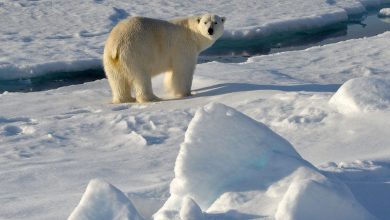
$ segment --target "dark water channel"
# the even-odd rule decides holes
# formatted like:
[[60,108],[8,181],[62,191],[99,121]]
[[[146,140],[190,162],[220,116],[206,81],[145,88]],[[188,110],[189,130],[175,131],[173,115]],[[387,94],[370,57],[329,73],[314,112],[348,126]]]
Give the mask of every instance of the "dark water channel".
[[[315,46],[328,44],[351,39],[374,36],[390,30],[390,18],[382,18],[377,16],[379,9],[372,9],[367,14],[356,16],[351,16],[347,22],[341,23],[318,29],[291,33],[277,33],[267,37],[261,38],[234,40],[219,40],[210,48],[201,54],[198,62],[201,63],[212,61],[227,62],[240,62],[245,61],[249,56],[261,55],[294,50],[300,50]],[[27,92],[47,90],[69,85],[79,84],[104,78],[104,71],[101,69],[85,70],[86,71],[52,73],[42,76],[28,79],[6,80],[0,80],[0,93],[5,91],[12,92]]]

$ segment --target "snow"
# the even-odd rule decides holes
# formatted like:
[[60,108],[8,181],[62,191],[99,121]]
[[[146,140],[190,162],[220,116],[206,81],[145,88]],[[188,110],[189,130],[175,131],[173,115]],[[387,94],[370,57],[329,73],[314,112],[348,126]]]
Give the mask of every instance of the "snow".
[[[390,72],[388,61],[390,55],[389,32],[377,36],[347,41],[310,49],[242,59],[242,63],[225,63],[211,62],[198,65],[194,77],[193,96],[185,99],[171,100],[163,95],[162,78],[157,78],[153,81],[156,94],[167,99],[158,103],[110,105],[110,87],[105,79],[89,83],[40,92],[26,93],[3,92],[0,97],[0,219],[67,219],[74,209],[76,214],[96,214],[95,204],[104,213],[129,218],[128,213],[137,213],[145,219],[150,219],[170,198],[170,184],[175,177],[175,161],[184,146],[196,146],[185,138],[210,137],[201,141],[214,145],[202,146],[208,152],[196,151],[199,155],[190,154],[183,164],[210,156],[222,159],[204,162],[218,167],[199,174],[217,182],[206,189],[219,194],[202,196],[203,189],[197,195],[184,195],[177,204],[172,205],[170,215],[183,219],[212,219],[301,218],[302,214],[338,218],[342,212],[350,219],[367,216],[367,211],[380,220],[390,219],[390,210],[388,206],[390,174],[390,124],[388,107],[382,106],[388,92],[386,81]],[[349,14],[359,13],[384,1],[332,0],[319,1],[295,0],[262,1],[254,3],[250,1],[220,1],[204,2],[195,7],[191,1],[118,1],[1,1],[0,7],[0,27],[0,79],[10,79],[94,68],[100,68],[103,43],[109,31],[116,22],[128,15],[143,15],[165,19],[208,11],[212,8],[214,12],[228,17],[225,38],[247,39],[287,28],[303,29],[345,20]],[[218,184],[234,180],[237,175],[222,177],[217,181],[209,173],[239,169],[228,163],[240,161],[247,167],[255,155],[249,154],[247,144],[224,152],[213,146],[231,147],[238,142],[214,138],[221,131],[241,134],[250,128],[257,129],[259,134],[270,133],[263,139],[283,143],[291,157],[281,155],[275,164],[280,172],[262,172],[281,177],[277,180],[252,182],[246,184],[232,183],[232,187]],[[329,101],[347,87],[347,92],[341,96],[354,102],[361,113],[345,114]],[[199,107],[203,118],[208,116],[207,111],[227,112],[231,115],[217,114],[201,123],[220,130],[193,133]],[[230,127],[222,120],[215,122],[214,117],[240,118]],[[258,170],[251,167],[241,174],[250,180]],[[249,132],[253,136],[243,139],[243,143],[255,143],[257,135]],[[185,177],[195,181],[193,176],[182,170]],[[207,105],[214,102],[230,106],[236,110],[216,104]],[[275,142],[259,145],[267,149]],[[242,129],[233,130],[235,125],[242,125]],[[364,86],[364,96],[358,86]],[[229,162],[223,156],[234,157]],[[322,196],[320,201],[313,194]],[[269,187],[259,185],[267,182]],[[241,157],[241,150],[246,154]]]
[[[186,130],[197,109],[211,102],[219,102],[230,106],[262,123],[291,143],[303,158],[315,166],[326,171],[326,176],[337,176],[341,182],[348,186],[353,195],[362,206],[379,219],[388,219],[390,212],[386,205],[390,191],[388,187],[390,168],[389,130],[384,128],[390,127],[389,112],[384,110],[346,116],[336,111],[329,101],[342,84],[352,78],[365,77],[376,77],[384,79],[390,71],[388,65],[390,32],[375,37],[353,40],[305,50],[249,58],[245,63],[222,63],[214,62],[197,65],[193,87],[193,97],[147,104],[109,105],[111,95],[107,81],[103,80],[46,91],[29,93],[0,93],[0,136],[1,140],[0,155],[0,219],[25,219],[26,214],[32,220],[67,218],[78,204],[88,182],[94,178],[104,179],[122,190],[142,216],[147,220],[160,209],[169,197],[169,185],[174,177],[175,161]],[[237,216],[249,218],[253,215],[230,210],[223,214],[209,213],[196,198],[189,196],[201,207],[205,217],[226,218]],[[300,213],[300,207],[284,207],[280,213],[291,216]],[[187,202],[181,215],[188,213],[200,213],[191,202]],[[306,201],[297,191],[297,197],[292,193],[279,193],[289,199]],[[154,83],[157,94],[162,97],[162,78],[157,78]],[[272,210],[267,204],[255,203],[264,210]],[[308,180],[308,190],[318,190]],[[281,196],[277,202],[268,203],[274,207],[282,201]],[[290,177],[305,178],[298,172]],[[324,179],[317,172],[312,178]],[[276,216],[276,207],[273,212],[268,212]],[[354,165],[356,159],[362,162]],[[327,191],[320,186],[320,192]],[[342,200],[335,196],[336,201]]]
[[[332,44],[325,47],[313,47],[304,51],[292,51],[287,53],[280,53],[264,56],[250,57],[246,62],[237,64],[233,63],[222,63],[214,62],[198,65],[198,71],[201,76],[231,83],[232,86],[241,83],[248,83],[266,81],[273,85],[265,85],[261,87],[257,86],[257,89],[275,89],[287,91],[294,91],[297,89],[305,91],[336,91],[340,85],[349,79],[364,76],[373,76],[386,77],[389,72],[385,58],[390,56],[390,47],[387,41],[390,36],[390,32],[385,33],[371,38],[365,38]],[[250,90],[255,89],[249,85],[245,85],[246,89]],[[208,69],[213,70],[211,74]],[[244,65],[246,70],[242,70]],[[232,74],[237,72],[241,74]],[[363,45],[366,43],[371,45]],[[316,54],[311,56],[308,54]]]
[[137,211],[131,202],[121,191],[110,184],[106,182],[101,180],[95,179],[96,180],[91,180],[79,204],[69,217],[68,220],[105,220],[110,219],[133,220],[142,220],[143,218],[139,215]]
[[181,220],[204,220],[204,216],[202,211],[201,209],[195,201],[189,197],[184,197],[186,198],[183,198],[179,215]]
[[345,185],[328,179],[309,163],[303,159],[287,141],[262,124],[222,104],[212,103],[197,111],[186,132],[184,142],[181,146],[175,165],[175,178],[171,181],[170,192],[171,196],[154,217],[155,220],[180,219],[172,213],[182,213],[183,208],[187,211],[186,198],[192,197],[191,204],[195,210],[196,216],[200,213],[194,201],[198,203],[201,209],[207,211],[207,214],[217,214],[229,219],[242,219],[243,217],[236,213],[228,212],[234,210],[240,213],[257,217],[266,216],[271,219],[375,219],[358,203]]
[[377,219],[373,216],[359,204],[351,194],[348,188],[344,184],[339,185],[336,183],[312,177],[310,180],[301,180],[291,183],[283,199],[279,204],[278,209],[275,215],[276,219],[284,219],[288,220],[299,219],[317,219],[321,220],[332,219],[367,219]]
[[389,17],[390,15],[390,8],[384,8],[379,11],[379,16],[385,17]]
[[371,210],[371,212],[376,214],[379,219],[387,219],[390,213],[387,202],[380,202],[383,201],[387,201],[390,195],[390,190],[387,178],[390,168],[387,163],[380,161],[367,161],[355,160],[357,161],[334,163],[330,163],[321,165],[321,169],[330,173],[340,179],[343,179],[360,203]]
[[332,105],[340,112],[346,114],[376,111],[383,110],[387,110],[390,106],[390,80],[388,79],[368,77],[357,78],[351,79],[342,85],[339,89],[332,97],[329,102]]
[[[283,139],[263,125],[258,123],[235,111],[216,104],[211,104],[196,113],[187,130],[184,143],[182,145],[175,163],[175,178],[172,182],[170,192],[171,196],[165,204],[162,210],[180,206],[184,197],[189,196],[195,200],[200,206],[204,210],[210,206],[220,195],[220,193],[239,187],[252,188],[252,185],[244,186],[244,183],[250,184],[256,175],[258,179],[263,179],[271,181],[276,178],[267,173],[262,174],[256,172],[256,168],[260,168],[267,165],[267,161],[273,158],[272,152],[277,151],[292,157],[300,157],[288,142]],[[269,149],[265,148],[269,145]]]
[[145,1],[132,1],[130,5],[126,0],[114,1],[88,1],[78,0],[71,3],[64,1],[5,1],[0,4],[0,16],[6,18],[0,21],[0,39],[1,43],[0,48],[0,80],[9,79],[28,78],[50,73],[92,69],[100,68],[104,42],[111,28],[120,20],[128,16],[138,15],[166,19],[204,13],[210,11],[227,17],[224,39],[248,39],[279,32],[303,30],[330,25],[346,21],[349,14],[365,13],[367,7],[377,6],[388,1],[358,0],[299,0],[291,1],[287,0],[245,1],[226,1],[220,0],[203,2],[195,5],[192,1],[171,0],[167,2],[159,0]]

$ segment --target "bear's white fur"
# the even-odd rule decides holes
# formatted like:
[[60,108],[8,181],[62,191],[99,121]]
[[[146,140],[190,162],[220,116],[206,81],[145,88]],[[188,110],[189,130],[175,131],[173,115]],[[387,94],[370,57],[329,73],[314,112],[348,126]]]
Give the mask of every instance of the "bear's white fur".
[[[113,97],[112,101],[113,103],[158,101],[160,99],[153,94],[151,79],[155,75],[166,72],[165,83],[165,88],[176,97],[183,97],[191,95],[191,88],[193,76],[199,53],[209,47],[223,34],[225,18],[210,14],[177,19],[171,21],[167,21],[141,17],[134,17],[123,20],[116,25],[111,32],[105,44],[103,59],[104,69],[111,88]],[[131,97],[132,89],[136,98]]]

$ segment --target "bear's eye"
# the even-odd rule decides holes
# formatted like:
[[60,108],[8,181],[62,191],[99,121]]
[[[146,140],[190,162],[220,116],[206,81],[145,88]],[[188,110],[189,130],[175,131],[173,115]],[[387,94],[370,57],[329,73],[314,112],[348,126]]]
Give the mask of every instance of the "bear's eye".
[[214,22],[214,24],[217,24],[217,22]]
[[204,22],[204,24],[207,24],[207,22]]

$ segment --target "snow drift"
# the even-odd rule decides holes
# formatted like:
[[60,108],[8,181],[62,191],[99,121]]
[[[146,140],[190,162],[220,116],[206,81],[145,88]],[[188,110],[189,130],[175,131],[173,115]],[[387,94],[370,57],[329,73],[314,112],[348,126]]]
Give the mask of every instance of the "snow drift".
[[384,110],[388,109],[390,106],[390,80],[385,78],[365,77],[362,77],[351,79],[344,83],[332,97],[329,101],[329,104],[337,109],[339,112],[344,114],[368,112]]
[[355,199],[347,187],[342,183],[327,178],[298,154],[290,143],[264,125],[229,107],[213,103],[197,111],[189,126],[175,164],[175,177],[171,183],[170,190],[171,196],[162,207],[154,216],[154,220],[185,219],[241,219],[267,217],[271,219],[360,219],[374,219]]
[[101,180],[95,179],[96,180],[91,180],[80,202],[67,220],[109,220],[113,219],[124,220],[144,220],[140,216],[135,208],[129,199],[121,191],[110,184],[106,182]]

